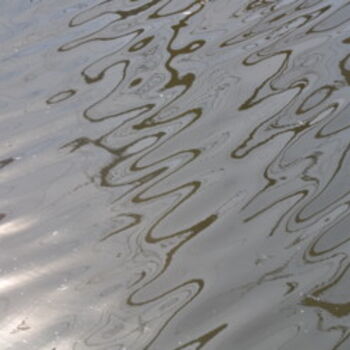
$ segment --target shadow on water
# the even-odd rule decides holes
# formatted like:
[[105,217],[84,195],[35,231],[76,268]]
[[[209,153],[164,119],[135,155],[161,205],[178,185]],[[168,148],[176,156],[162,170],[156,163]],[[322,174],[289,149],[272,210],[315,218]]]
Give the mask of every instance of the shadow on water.
[[238,349],[243,350],[346,349],[350,343],[350,303],[348,299],[350,182],[347,175],[349,167],[349,33],[350,7],[347,1],[315,0],[194,0],[16,1],[5,0],[0,23],[2,51],[0,80],[1,132],[0,179],[1,183],[0,236],[2,247],[0,289],[0,346],[5,349],[99,349],[103,350],[150,349]]

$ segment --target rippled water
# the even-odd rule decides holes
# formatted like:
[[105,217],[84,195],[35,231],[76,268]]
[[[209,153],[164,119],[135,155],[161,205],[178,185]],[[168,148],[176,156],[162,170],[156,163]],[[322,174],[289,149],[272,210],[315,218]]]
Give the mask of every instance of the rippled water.
[[0,111],[0,196],[0,262],[0,349],[28,350],[196,350],[343,350],[350,349],[350,235],[347,230],[350,223],[350,127],[350,1],[339,0],[93,0],[2,0],[0,4]]

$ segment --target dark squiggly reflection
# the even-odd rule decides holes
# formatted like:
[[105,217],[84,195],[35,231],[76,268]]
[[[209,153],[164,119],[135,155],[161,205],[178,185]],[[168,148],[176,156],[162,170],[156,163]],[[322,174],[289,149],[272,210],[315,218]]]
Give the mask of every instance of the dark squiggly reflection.
[[106,0],[79,0],[71,2],[16,1],[4,3],[0,39],[2,45],[0,82],[1,132],[0,191],[1,195],[0,238],[2,247],[0,288],[1,348],[13,349],[199,349],[242,350],[347,349],[350,337],[348,292],[350,187],[348,182],[349,156],[349,2],[342,0],[250,0],[237,2],[224,0]]
[[[241,159],[248,156],[270,143],[277,142],[278,137],[283,145],[263,173],[267,184],[251,198],[242,211],[246,214],[246,222],[257,219],[280,205],[286,206],[271,228],[270,235],[288,233],[290,244],[283,244],[286,249],[298,249],[308,241],[315,241],[305,253],[308,257],[305,263],[314,265],[316,270],[324,264],[336,265],[328,281],[320,282],[315,287],[308,289],[309,295],[302,299],[302,305],[323,310],[328,313],[326,322],[330,323],[329,315],[342,319],[341,325],[330,326],[327,331],[341,330],[341,337],[329,348],[336,349],[343,347],[348,336],[348,327],[344,318],[348,315],[347,300],[335,303],[334,298],[346,290],[345,277],[348,264],[346,245],[347,241],[345,228],[348,212],[348,192],[346,182],[348,144],[344,137],[349,124],[343,119],[346,115],[347,105],[345,98],[347,79],[342,51],[337,49],[340,71],[325,60],[320,60],[327,73],[320,76],[315,82],[311,81],[289,99],[286,105],[260,123],[243,143],[232,152],[233,159]],[[274,87],[271,82],[278,86],[278,75],[273,75],[260,86],[249,100],[243,105],[243,109],[255,107],[251,103],[261,92],[263,87],[269,83],[271,91],[282,95],[289,90],[280,90]],[[322,25],[327,27],[326,32],[345,24],[345,20],[334,21],[332,27],[328,27],[326,19],[306,32],[309,36],[321,32]],[[292,70],[295,77],[298,67],[288,62],[283,72],[288,75],[288,69]],[[343,38],[340,34],[335,43],[326,42],[331,48],[342,44]],[[298,55],[289,51],[289,61],[295,56],[294,61],[301,61]],[[341,7],[327,18],[335,18],[343,7]],[[299,283],[288,292],[294,293]],[[333,130],[328,126],[332,124],[338,124]],[[311,82],[314,86],[311,90],[308,86]],[[263,99],[259,99],[256,104],[263,103]],[[272,99],[272,93],[265,98]],[[323,80],[332,75],[331,80]],[[309,93],[302,92],[307,88]]]

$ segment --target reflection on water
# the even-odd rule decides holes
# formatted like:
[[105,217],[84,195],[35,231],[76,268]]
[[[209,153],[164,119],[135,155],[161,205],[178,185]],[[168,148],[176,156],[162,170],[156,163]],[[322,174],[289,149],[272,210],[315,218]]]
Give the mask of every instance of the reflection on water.
[[350,347],[350,256],[348,227],[350,208],[349,156],[350,6],[346,0],[183,0],[61,0],[4,0],[1,5],[0,140],[0,239],[2,248],[0,274],[1,349],[192,350],[196,349],[245,350],[295,349],[342,350]]

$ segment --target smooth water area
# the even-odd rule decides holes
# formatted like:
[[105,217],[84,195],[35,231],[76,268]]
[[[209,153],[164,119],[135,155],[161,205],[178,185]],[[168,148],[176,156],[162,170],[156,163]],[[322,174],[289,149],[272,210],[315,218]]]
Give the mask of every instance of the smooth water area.
[[350,38],[350,1],[338,0],[0,0],[0,350],[346,350],[350,349]]

